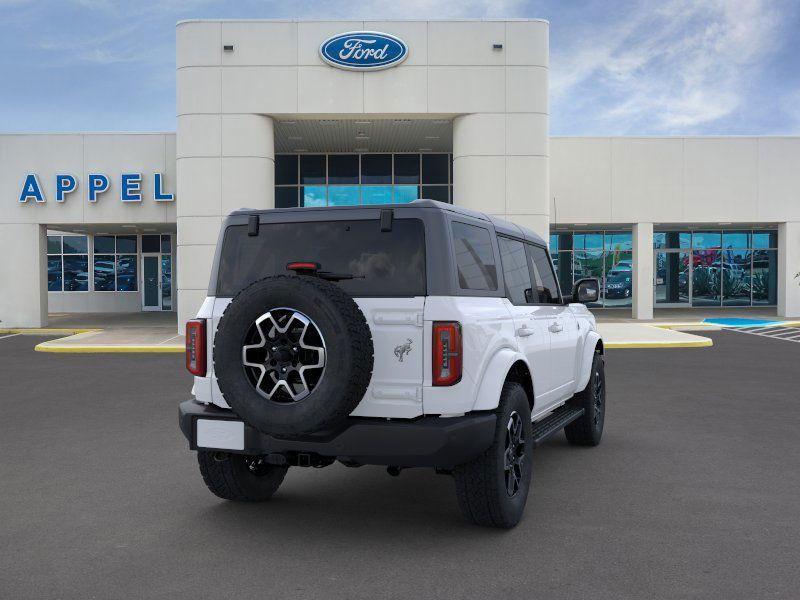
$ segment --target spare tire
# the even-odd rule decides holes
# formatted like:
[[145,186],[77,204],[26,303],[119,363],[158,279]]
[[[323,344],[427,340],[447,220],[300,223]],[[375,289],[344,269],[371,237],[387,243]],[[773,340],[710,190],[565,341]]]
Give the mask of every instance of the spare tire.
[[373,368],[373,341],[367,321],[355,301],[337,285],[315,277],[282,275],[264,278],[246,287],[234,297],[220,320],[214,340],[213,358],[215,375],[224,398],[236,414],[249,424],[264,433],[287,437],[333,429],[344,420],[363,398],[369,384]]

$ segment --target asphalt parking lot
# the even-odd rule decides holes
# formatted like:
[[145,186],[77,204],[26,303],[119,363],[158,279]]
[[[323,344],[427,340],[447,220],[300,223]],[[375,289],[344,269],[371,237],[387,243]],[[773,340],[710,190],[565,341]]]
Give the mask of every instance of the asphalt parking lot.
[[177,403],[186,398],[191,384],[180,355],[65,355],[34,353],[31,348],[43,338],[22,336],[0,339],[0,436],[3,459],[0,463],[0,598],[234,598],[709,598],[797,598],[800,555],[799,344],[725,331],[711,334],[713,349],[612,350],[607,354],[608,409],[604,442],[595,450],[568,447],[562,434],[535,452],[534,488],[523,523],[512,531],[483,530],[460,520],[451,479],[423,470],[409,470],[392,479],[380,467],[292,469],[273,501],[258,505],[238,505],[218,500],[206,490],[177,425]]

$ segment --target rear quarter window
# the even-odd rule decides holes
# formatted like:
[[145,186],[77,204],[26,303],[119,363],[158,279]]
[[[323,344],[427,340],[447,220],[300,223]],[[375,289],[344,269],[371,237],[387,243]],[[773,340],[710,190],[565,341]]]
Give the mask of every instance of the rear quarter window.
[[498,286],[494,251],[489,230],[482,227],[452,221],[451,226],[460,289],[490,291],[497,290]]
[[246,224],[229,226],[224,236],[217,279],[217,295],[223,297],[232,296],[251,283],[268,276],[292,273],[285,269],[289,262],[306,261],[319,263],[322,270],[337,273],[351,274],[355,277],[337,282],[349,295],[356,297],[407,297],[426,295],[425,244],[424,224],[418,219],[395,219],[390,232],[381,232],[379,220],[346,220],[287,223],[261,223],[258,236],[248,236]]

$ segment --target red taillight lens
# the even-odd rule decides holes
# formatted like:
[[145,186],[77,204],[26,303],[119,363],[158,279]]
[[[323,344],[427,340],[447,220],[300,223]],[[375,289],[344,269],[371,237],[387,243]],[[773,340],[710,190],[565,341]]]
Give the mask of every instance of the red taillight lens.
[[461,327],[458,322],[433,322],[433,386],[448,386],[453,385],[461,380],[463,363]]
[[186,349],[186,367],[189,372],[196,376],[204,377],[206,373],[206,319],[195,319],[187,322],[185,339]]

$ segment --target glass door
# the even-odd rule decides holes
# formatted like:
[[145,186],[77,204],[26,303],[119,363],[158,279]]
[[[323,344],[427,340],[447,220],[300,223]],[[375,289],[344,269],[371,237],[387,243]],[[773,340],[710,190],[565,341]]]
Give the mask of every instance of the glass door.
[[686,307],[690,306],[692,279],[692,271],[689,251],[655,251],[654,256],[655,302],[658,307]]
[[157,311],[162,310],[161,256],[159,253],[152,255],[142,255],[142,272],[143,276],[142,297],[142,309],[145,311]]

